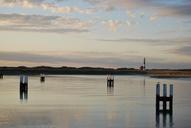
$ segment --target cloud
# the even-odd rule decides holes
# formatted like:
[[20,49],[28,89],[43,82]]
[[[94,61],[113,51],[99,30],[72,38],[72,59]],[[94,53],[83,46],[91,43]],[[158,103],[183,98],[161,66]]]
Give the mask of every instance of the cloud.
[[171,51],[171,53],[179,54],[180,55],[191,56],[191,46],[185,46],[178,48]]
[[89,2],[91,2],[90,3],[98,6],[99,8],[98,4],[99,5],[111,7],[115,7],[115,8],[119,7],[130,10],[138,9],[149,10],[147,11],[152,11],[156,12],[155,16],[159,17],[166,16],[175,16],[173,17],[182,16],[186,16],[190,17],[191,15],[191,2],[188,0],[182,0],[178,2],[177,1],[155,0],[103,0],[83,0]]
[[[19,6],[25,8],[41,8],[45,10],[49,10],[58,13],[73,13],[90,14],[94,13],[100,10],[108,11],[112,11],[118,8],[120,8],[128,10],[142,9],[143,10],[151,11],[155,12],[155,17],[170,16],[176,16],[174,17],[181,16],[191,16],[191,2],[188,0],[172,1],[160,0],[82,0],[89,3],[92,5],[90,8],[80,8],[76,6],[75,7],[69,6],[60,6],[59,2],[63,2],[66,0],[52,0],[52,2],[48,2],[47,0],[0,0],[0,6],[10,7]],[[134,17],[133,13],[130,11],[128,11],[128,15]]]
[[191,2],[185,2],[179,5],[166,5],[165,7],[165,4],[163,8],[162,6],[161,9],[159,13],[156,15],[161,16],[189,16],[190,18],[191,14],[191,7],[190,9],[191,5]]
[[102,23],[112,31],[114,32],[119,28],[117,27],[121,26],[121,22],[117,20],[110,20],[106,21],[102,21]]
[[135,18],[135,14],[132,13],[134,12],[128,11],[127,12],[128,17]]
[[[110,65],[111,66],[116,67],[129,64],[130,67],[130,65],[134,65],[137,63],[135,59],[132,57],[127,55],[126,54],[124,58],[118,57],[119,56],[118,53],[96,52],[83,52],[65,53],[58,55],[53,55],[49,53],[50,54],[35,53],[37,54],[26,52],[0,52],[0,61],[8,61],[13,63],[16,62],[20,62],[21,65],[29,63],[48,63],[51,65],[57,64],[58,65],[65,65],[72,64],[86,66],[106,66]],[[127,59],[128,58],[132,60],[129,63]]]
[[136,24],[132,21],[130,21],[126,20],[128,21],[114,20],[105,20],[101,22],[104,26],[105,26],[110,30],[113,32],[116,32],[121,26],[125,26],[129,27],[134,24]]
[[142,61],[143,58],[140,56],[132,56],[127,54],[129,53],[123,53],[103,52],[80,52],[64,53],[56,54],[53,52],[42,53],[40,52],[32,53],[34,52],[12,52],[6,51],[8,52],[0,52],[0,61],[8,61],[14,65],[14,62],[16,62],[21,65],[26,65],[29,63],[40,64],[38,63],[44,64],[55,65],[59,65],[81,66],[101,66],[108,67],[106,66],[117,67],[139,67],[139,65]]
[[30,15],[12,14],[0,14],[0,31],[30,31],[49,32],[61,33],[70,32],[78,32],[76,33],[83,32],[88,32],[89,30],[90,24],[89,22],[81,21],[80,19],[74,18],[67,18],[59,16],[52,16],[34,15]]
[[[27,66],[29,64],[39,65],[39,64],[51,66],[53,65],[56,66],[78,66],[76,67],[83,66],[93,66],[100,67],[98,66],[109,67],[128,67],[139,68],[139,67],[143,62],[143,57],[141,56],[132,55],[128,55],[128,53],[118,52],[120,53],[106,52],[83,52],[63,53],[58,55],[51,52],[46,54],[38,52],[34,53],[35,52],[12,52],[6,51],[8,52],[0,52],[0,62],[9,62],[10,65],[15,66],[15,62],[19,67],[19,65],[23,65]],[[159,58],[152,58],[148,57],[147,60],[147,64],[148,68],[191,68],[190,66],[191,62],[181,62],[170,60],[163,59]]]
[[95,11],[96,10],[92,8],[88,8],[84,9],[78,7],[64,6],[65,7],[61,6],[59,6],[55,3],[59,1],[57,0],[55,1],[50,3],[45,0],[0,0],[0,6],[9,7],[19,6],[25,8],[40,8],[45,10],[49,10],[56,13],[65,13],[63,14],[73,13],[90,14],[94,13]]
[[156,61],[157,62],[150,61],[148,62],[147,63],[147,67],[151,69],[154,68],[170,69],[190,69],[191,67],[191,62],[182,62],[184,61],[178,62],[164,62],[160,61],[162,62]]
[[158,19],[158,16],[152,16],[148,19],[151,21],[154,21]]
[[143,43],[155,45],[171,45],[178,44],[176,45],[181,44],[179,45],[184,44],[191,44],[191,38],[179,38],[163,39],[146,39],[142,38],[144,39],[138,38],[122,38],[118,39],[96,39],[97,41],[112,42],[128,42],[132,43],[130,42],[135,43]]

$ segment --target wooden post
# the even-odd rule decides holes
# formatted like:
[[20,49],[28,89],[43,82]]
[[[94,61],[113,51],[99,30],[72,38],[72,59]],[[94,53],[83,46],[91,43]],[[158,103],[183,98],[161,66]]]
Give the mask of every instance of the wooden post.
[[107,87],[114,87],[114,77],[110,75],[107,77]]
[[167,111],[166,110],[167,101],[166,103],[167,92],[167,85],[165,84],[163,84],[163,111]]
[[21,100],[26,99],[27,101],[28,97],[28,76],[21,75],[20,78],[20,98]]
[[158,82],[156,86],[156,112],[159,112],[160,104],[160,99],[159,101],[160,95],[160,83]]
[[173,84],[170,84],[170,100],[169,107],[171,114],[173,110]]
[[45,82],[45,75],[43,74],[40,75],[40,80],[41,82]]
[[21,77],[20,75],[20,90],[23,91],[28,91],[28,76],[26,76],[22,75]]

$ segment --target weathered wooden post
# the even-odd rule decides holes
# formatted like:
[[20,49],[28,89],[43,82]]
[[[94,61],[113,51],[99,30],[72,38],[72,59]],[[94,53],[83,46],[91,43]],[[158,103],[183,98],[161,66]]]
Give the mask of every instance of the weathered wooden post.
[[170,84],[170,99],[169,108],[172,114],[173,110],[173,84]]
[[41,82],[45,82],[45,75],[43,74],[40,75],[40,80]]
[[114,76],[108,75],[107,80],[107,93],[110,97],[111,96],[114,94]]
[[114,87],[114,77],[110,75],[107,77],[107,87]]
[[28,76],[21,75],[20,78],[20,91],[23,91],[21,92],[25,91],[24,92],[27,91],[28,91]]
[[160,97],[160,83],[158,82],[156,86],[156,112],[159,112],[160,106],[160,99],[159,101]]
[[167,104],[166,100],[167,96],[167,85],[165,84],[163,84],[163,111],[166,111],[167,109],[166,110],[167,106],[166,107]]
[[20,78],[20,98],[21,100],[26,99],[27,101],[28,97],[28,76],[21,75]]

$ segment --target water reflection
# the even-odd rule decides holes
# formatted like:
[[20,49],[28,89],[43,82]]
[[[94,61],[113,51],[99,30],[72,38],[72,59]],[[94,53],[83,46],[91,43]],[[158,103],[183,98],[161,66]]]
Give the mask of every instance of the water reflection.
[[26,100],[27,102],[28,98],[28,91],[21,91],[20,89],[20,99],[21,101]]
[[21,85],[20,86],[20,100],[23,101],[23,100],[27,101],[28,99],[28,87]]
[[114,87],[107,86],[107,95],[109,96],[113,96],[114,94]]
[[[168,114],[164,115],[162,113],[158,115],[155,114],[155,107],[154,103],[155,99],[155,87],[156,81],[166,81],[162,79],[153,79],[146,77],[145,78],[138,76],[118,76],[114,87],[107,87],[106,80],[104,76],[55,76],[47,77],[47,81],[45,81],[45,86],[41,86],[39,76],[30,78],[30,86],[28,92],[19,91],[18,76],[6,76],[6,79],[0,81],[0,107],[1,105],[0,114],[0,128],[23,127],[28,127],[35,128],[42,127],[51,128],[49,127],[61,128],[65,127],[72,128],[86,128],[84,127],[93,128],[122,128],[129,127],[140,128],[138,127],[150,128],[154,127],[157,128],[165,126],[168,127],[190,127],[190,115],[191,117],[190,107],[191,103],[189,102],[191,98],[190,92],[191,88],[190,83],[191,80],[169,80],[169,83],[176,83],[175,90],[175,98],[176,98],[174,106],[176,108],[173,116]],[[2,123],[7,122],[6,126]],[[145,98],[143,94],[146,94]],[[176,115],[176,117],[172,118]]]
[[[163,112],[159,113],[156,113],[156,128],[160,128],[161,122],[162,124],[162,127],[168,127],[172,128],[174,124],[173,123],[173,113],[171,112]],[[161,116],[162,118],[162,122],[160,120]]]
[[146,81],[144,76],[143,83],[143,88],[144,86],[143,90],[144,92],[143,93],[145,97],[146,90],[145,92]]

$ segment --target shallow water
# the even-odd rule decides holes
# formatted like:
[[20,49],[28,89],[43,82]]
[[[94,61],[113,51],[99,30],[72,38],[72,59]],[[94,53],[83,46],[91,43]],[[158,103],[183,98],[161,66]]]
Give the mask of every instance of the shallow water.
[[[19,84],[19,76],[4,76],[4,79],[0,79],[0,128],[140,128],[167,127],[179,128],[182,127],[191,127],[191,79],[159,79],[140,76],[115,76],[115,84],[114,88],[107,88],[106,83],[106,76],[98,76],[90,75],[92,76],[78,75],[65,75],[61,76],[46,76],[45,82],[41,84],[39,76],[29,76],[29,84],[28,97],[20,99]],[[160,114],[160,121],[156,122],[155,105],[155,86],[157,82],[170,84],[174,84],[174,101],[173,114],[172,116]]]

